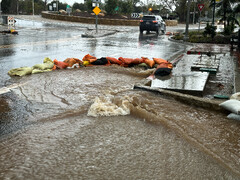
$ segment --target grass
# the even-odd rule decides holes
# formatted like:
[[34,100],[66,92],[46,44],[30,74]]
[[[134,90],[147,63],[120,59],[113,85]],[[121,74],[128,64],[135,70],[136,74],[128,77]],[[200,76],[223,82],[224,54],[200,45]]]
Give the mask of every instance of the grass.
[[[229,35],[227,36],[220,33],[216,33],[218,34],[213,38],[212,39],[209,35],[205,36],[204,36],[203,32],[205,32],[202,30],[200,31],[190,31],[189,34],[189,38],[188,42],[195,43],[209,43],[226,44],[230,44],[230,41],[231,35]],[[179,33],[181,34],[177,34],[173,36],[173,39],[178,40],[183,40],[184,37],[184,33]]]

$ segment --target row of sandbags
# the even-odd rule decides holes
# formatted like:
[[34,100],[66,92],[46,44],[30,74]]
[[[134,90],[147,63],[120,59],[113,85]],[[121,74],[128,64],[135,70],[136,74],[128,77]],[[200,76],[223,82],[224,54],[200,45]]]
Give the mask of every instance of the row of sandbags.
[[42,64],[37,64],[31,67],[24,67],[12,69],[7,73],[11,76],[23,76],[28,74],[32,74],[50,71],[58,69],[64,69],[72,67],[83,67],[97,65],[110,65],[114,64],[125,67],[131,67],[136,65],[141,66],[147,68],[152,68],[160,66],[167,68],[172,69],[172,64],[169,62],[163,59],[159,58],[148,59],[147,57],[135,58],[127,58],[119,57],[118,59],[113,57],[105,57],[99,58],[99,59],[89,54],[86,54],[82,59],[82,60],[75,58],[68,58],[63,61],[53,60],[53,61],[49,58],[45,58]]

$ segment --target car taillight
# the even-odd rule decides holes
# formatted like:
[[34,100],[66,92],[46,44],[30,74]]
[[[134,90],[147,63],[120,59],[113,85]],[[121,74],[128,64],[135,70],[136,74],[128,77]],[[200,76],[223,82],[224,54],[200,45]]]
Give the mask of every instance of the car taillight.
[[153,23],[157,23],[157,21],[152,21]]
[[140,20],[140,22],[143,22],[143,20]]

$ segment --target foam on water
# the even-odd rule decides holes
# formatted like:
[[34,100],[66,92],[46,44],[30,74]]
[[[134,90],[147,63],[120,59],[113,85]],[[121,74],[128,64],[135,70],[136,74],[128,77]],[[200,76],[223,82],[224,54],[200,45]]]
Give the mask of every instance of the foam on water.
[[93,104],[90,107],[88,111],[88,116],[98,117],[99,116],[111,116],[126,115],[130,114],[129,101],[126,95],[122,100],[120,100],[118,104],[115,104],[113,101],[113,96],[106,96],[104,97],[96,97]]

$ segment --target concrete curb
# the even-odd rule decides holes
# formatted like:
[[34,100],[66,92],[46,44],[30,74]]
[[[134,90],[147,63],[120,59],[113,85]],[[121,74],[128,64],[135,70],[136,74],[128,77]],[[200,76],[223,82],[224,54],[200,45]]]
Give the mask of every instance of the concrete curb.
[[87,38],[96,38],[103,37],[115,34],[116,33],[118,32],[116,31],[108,31],[98,30],[98,33],[96,33],[96,30],[90,30],[92,31],[88,31],[81,35],[82,37]]
[[173,98],[178,101],[183,103],[186,104],[202,108],[208,110],[216,111],[219,112],[224,113],[228,113],[226,110],[218,105],[226,100],[223,100],[206,99],[199,97],[190,95],[168,90],[157,88],[153,88],[149,86],[143,85],[151,82],[149,81],[151,80],[145,80],[144,84],[140,84],[134,85],[134,89],[139,89],[148,91],[156,93]]

